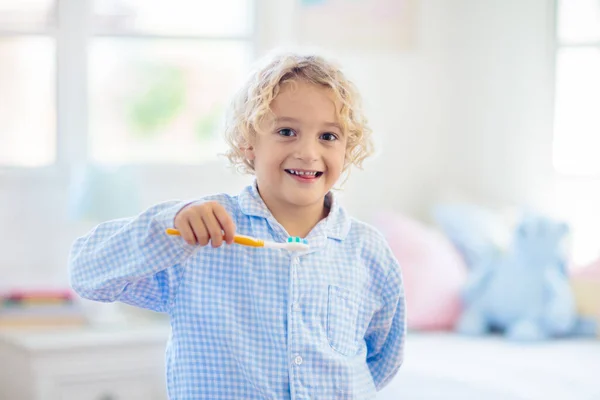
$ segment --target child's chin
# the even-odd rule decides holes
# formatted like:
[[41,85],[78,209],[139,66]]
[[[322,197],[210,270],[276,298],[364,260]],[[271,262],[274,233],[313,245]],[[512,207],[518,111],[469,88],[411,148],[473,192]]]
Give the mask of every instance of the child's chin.
[[293,193],[288,193],[288,197],[290,202],[300,207],[314,204],[317,202],[322,201],[326,193],[321,190],[314,188],[310,191],[299,189]]

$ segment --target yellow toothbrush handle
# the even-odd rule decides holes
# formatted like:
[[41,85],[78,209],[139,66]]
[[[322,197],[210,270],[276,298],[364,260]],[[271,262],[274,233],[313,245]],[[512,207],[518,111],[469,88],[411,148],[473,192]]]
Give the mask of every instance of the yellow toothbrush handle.
[[[238,235],[234,235],[234,243],[247,246],[254,247],[264,247],[264,241],[250,237],[246,236]],[[171,228],[167,228],[165,232],[169,235],[173,235],[180,236],[181,234],[179,230]]]
[[235,235],[234,238],[234,243],[236,243],[242,245],[254,247],[264,247],[264,241],[262,240],[256,239],[251,237],[239,235]]

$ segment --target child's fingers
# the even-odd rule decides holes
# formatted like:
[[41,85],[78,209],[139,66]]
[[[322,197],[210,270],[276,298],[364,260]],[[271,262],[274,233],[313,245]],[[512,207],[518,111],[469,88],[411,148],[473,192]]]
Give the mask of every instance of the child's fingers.
[[198,244],[201,246],[207,245],[210,239],[210,236],[205,226],[204,220],[200,214],[193,213],[195,214],[190,215],[190,224]]
[[188,244],[193,245],[197,243],[193,230],[189,222],[188,221],[184,221],[178,229],[180,233],[180,234]]
[[208,211],[202,215],[202,219],[210,237],[212,247],[221,247],[223,240],[223,234],[220,225],[212,211]]
[[224,207],[220,206],[214,208],[213,212],[221,228],[224,233],[224,237],[225,241],[229,244],[233,243],[235,232],[235,225],[231,217],[227,212]]
[[203,222],[199,224],[194,226],[194,232],[198,240],[198,244],[201,246],[206,246],[210,240],[210,236]]

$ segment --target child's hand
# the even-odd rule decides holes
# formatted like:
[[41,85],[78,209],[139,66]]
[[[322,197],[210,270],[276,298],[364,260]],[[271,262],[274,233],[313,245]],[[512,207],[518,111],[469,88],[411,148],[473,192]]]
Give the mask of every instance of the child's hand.
[[179,211],[175,218],[174,222],[175,228],[179,230],[182,236],[187,243],[192,245],[197,244],[203,246],[207,245],[210,239],[212,247],[220,247],[224,240],[229,244],[233,243],[236,228],[231,217],[227,212],[223,206],[216,202],[213,201],[200,204],[190,204]]

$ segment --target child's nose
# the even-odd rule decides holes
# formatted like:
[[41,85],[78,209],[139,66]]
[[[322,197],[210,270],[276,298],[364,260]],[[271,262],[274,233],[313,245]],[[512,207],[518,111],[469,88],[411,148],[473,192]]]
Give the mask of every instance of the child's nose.
[[305,137],[298,141],[298,144],[296,148],[296,152],[295,156],[299,159],[307,161],[313,161],[318,159],[318,141],[310,137]]

